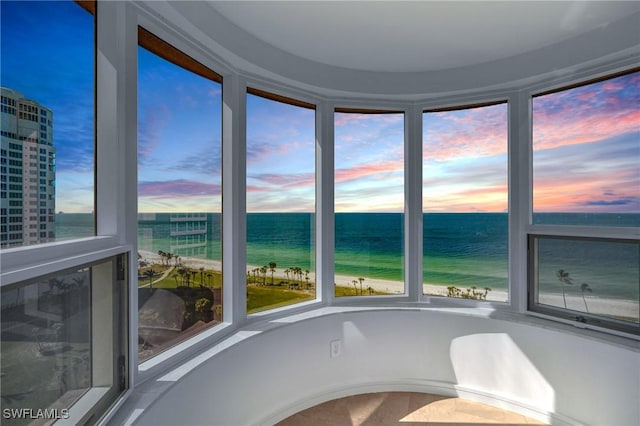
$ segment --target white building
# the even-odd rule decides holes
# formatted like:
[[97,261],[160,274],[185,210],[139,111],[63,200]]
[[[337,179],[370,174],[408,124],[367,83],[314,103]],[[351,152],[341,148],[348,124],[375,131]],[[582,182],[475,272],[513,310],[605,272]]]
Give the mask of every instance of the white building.
[[0,200],[1,218],[0,244],[2,247],[21,246],[51,241],[55,240],[55,148],[53,144],[53,114],[51,110],[30,99],[26,99],[22,93],[3,87],[1,91],[1,159],[2,163],[0,176],[2,188]]

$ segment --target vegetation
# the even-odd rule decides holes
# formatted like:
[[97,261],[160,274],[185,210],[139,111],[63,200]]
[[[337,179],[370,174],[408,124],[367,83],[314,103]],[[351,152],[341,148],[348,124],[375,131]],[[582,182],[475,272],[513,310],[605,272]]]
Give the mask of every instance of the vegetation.
[[487,287],[479,291],[475,285],[465,289],[461,289],[455,286],[447,286],[447,297],[451,297],[467,299],[478,300],[486,300],[489,291],[491,291],[491,288]]
[[588,314],[589,311],[585,296],[585,291],[590,292],[592,292],[592,290],[589,284],[587,283],[582,283],[581,286],[582,295],[583,301],[585,305],[585,309]]
[[[563,297],[564,307],[567,308],[565,292],[564,285],[573,285],[574,283],[573,278],[571,278],[569,273],[563,269],[556,270],[556,276],[560,283],[562,291]],[[583,282],[580,286],[581,294],[585,308],[585,312],[589,313],[589,310],[585,295],[585,291],[586,292],[592,293],[593,291],[589,283]]]
[[568,272],[564,271],[563,269],[559,269],[556,273],[556,277],[557,277],[560,283],[563,297],[564,307],[567,308],[566,299],[565,289],[565,285],[573,285],[573,281]]

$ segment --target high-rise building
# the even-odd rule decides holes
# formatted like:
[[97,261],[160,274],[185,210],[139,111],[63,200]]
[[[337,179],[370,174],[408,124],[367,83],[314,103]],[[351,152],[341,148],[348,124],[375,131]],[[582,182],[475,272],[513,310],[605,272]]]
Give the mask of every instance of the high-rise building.
[[22,93],[6,88],[1,88],[1,124],[0,181],[1,185],[0,200],[0,246],[5,247],[27,245],[55,240],[55,148],[53,144],[53,115],[51,110],[30,99],[26,99]]

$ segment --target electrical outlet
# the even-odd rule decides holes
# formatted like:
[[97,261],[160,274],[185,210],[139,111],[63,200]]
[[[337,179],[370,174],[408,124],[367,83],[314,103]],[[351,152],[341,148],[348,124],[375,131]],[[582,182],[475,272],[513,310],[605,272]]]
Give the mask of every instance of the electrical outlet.
[[342,352],[342,344],[341,340],[334,340],[330,342],[330,354],[331,358],[334,358],[340,356]]

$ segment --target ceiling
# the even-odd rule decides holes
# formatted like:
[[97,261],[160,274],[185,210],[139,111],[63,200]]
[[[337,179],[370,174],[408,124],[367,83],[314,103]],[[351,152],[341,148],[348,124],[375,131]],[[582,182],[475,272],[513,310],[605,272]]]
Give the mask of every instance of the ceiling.
[[424,72],[466,67],[519,55],[549,46],[598,29],[606,29],[611,23],[640,11],[640,1],[577,1],[559,2],[525,1],[494,2],[482,1],[210,1],[210,6],[236,26],[269,45],[300,58],[323,64],[347,69],[386,72]]

